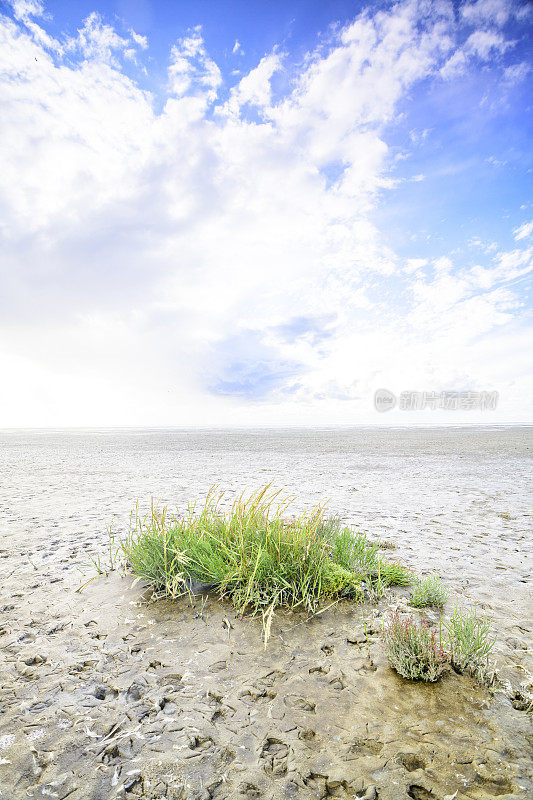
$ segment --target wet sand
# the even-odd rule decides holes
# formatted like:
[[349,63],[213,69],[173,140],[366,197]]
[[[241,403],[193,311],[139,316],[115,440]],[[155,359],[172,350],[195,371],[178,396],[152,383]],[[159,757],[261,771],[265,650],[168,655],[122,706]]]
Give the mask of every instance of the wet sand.
[[[347,798],[525,798],[533,795],[531,775],[532,715],[524,710],[531,690],[531,531],[527,505],[531,439],[529,429],[442,431],[146,433],[6,434],[1,436],[0,585],[0,798],[10,800],[27,797],[108,800],[115,798]],[[437,568],[452,591],[448,605],[482,606],[492,618],[498,637],[495,659],[504,684],[494,696],[465,676],[449,675],[436,685],[405,682],[389,668],[377,638],[382,614],[390,605],[406,609],[407,591],[397,590],[374,607],[342,604],[312,619],[278,612],[267,649],[262,646],[259,620],[238,619],[230,606],[214,600],[144,603],[141,588],[117,573],[91,581],[80,594],[74,590],[93,573],[85,566],[91,553],[105,558],[106,525],[116,513],[119,532],[135,499],[154,495],[179,505],[217,480],[233,492],[273,479],[299,494],[298,508],[329,495],[330,508],[352,524],[395,545],[394,556],[422,571]]]

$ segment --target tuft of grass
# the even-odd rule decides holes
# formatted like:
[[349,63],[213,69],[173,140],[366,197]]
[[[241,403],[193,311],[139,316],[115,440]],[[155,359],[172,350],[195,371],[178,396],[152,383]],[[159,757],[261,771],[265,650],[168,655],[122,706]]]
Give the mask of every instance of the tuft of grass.
[[292,499],[271,490],[270,485],[245,498],[242,494],[226,512],[221,506],[222,496],[210,491],[202,508],[190,504],[184,517],[169,515],[165,507],[160,512],[153,504],[147,516],[140,516],[138,505],[132,514],[129,536],[122,544],[128,566],[139,578],[147,581],[159,596],[177,597],[186,593],[193,581],[212,587],[221,598],[228,598],[239,611],[262,615],[266,642],[276,607],[301,608],[314,613],[322,601],[349,598],[359,600],[392,584],[409,585],[412,576],[402,565],[384,560],[378,552],[379,546],[368,541],[366,537],[342,526],[338,519],[326,518],[321,505],[295,518],[287,519],[286,513]]
[[101,575],[107,576],[117,569],[117,562],[119,559],[119,553],[122,549],[121,544],[116,542],[116,534],[112,531],[114,519],[106,528],[108,536],[108,545],[107,562],[101,558],[100,554],[93,556],[89,555],[89,564],[84,565],[92,568],[97,573],[74,591],[81,592],[92,580]]
[[419,624],[411,617],[401,617],[397,611],[389,617],[384,624],[382,638],[389,662],[398,673],[407,679],[433,682],[439,679],[446,669],[449,658],[436,631],[429,628],[424,620]]
[[446,603],[448,592],[437,574],[433,574],[428,576],[415,578],[413,582],[410,599],[410,604],[417,608],[432,606],[442,608]]
[[490,624],[485,616],[479,617],[476,609],[467,612],[454,607],[454,612],[449,621],[443,623],[448,635],[451,654],[451,663],[455,670],[460,673],[467,671],[481,682],[486,683],[490,682],[489,657],[496,640],[490,637]]

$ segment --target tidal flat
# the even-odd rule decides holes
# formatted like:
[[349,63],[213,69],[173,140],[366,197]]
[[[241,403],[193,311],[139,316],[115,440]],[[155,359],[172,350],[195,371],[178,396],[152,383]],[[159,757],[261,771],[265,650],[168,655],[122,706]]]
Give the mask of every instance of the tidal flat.
[[[239,431],[5,432],[0,435],[0,612],[0,799],[31,798],[83,800],[179,798],[190,800],[264,798],[475,799],[532,796],[533,714],[528,712],[532,686],[531,519],[529,513],[532,437],[530,428],[472,428]],[[229,504],[243,488],[256,488],[270,481],[296,495],[299,512],[329,497],[329,511],[370,538],[386,541],[393,557],[420,573],[439,572],[449,591],[445,614],[456,604],[486,612],[497,638],[493,659],[501,680],[495,692],[476,685],[470,676],[450,673],[433,685],[407,681],[390,669],[379,638],[383,615],[389,608],[408,609],[409,589],[393,589],[375,605],[341,602],[317,616],[277,611],[267,648],[263,647],[260,618],[239,618],[233,608],[212,596],[147,603],[141,586],[119,571],[93,579],[80,593],[75,590],[95,573],[90,558],[105,561],[111,519],[118,535],[126,530],[130,510],[138,498],[147,507],[151,496],[178,509],[216,483],[226,490]]]

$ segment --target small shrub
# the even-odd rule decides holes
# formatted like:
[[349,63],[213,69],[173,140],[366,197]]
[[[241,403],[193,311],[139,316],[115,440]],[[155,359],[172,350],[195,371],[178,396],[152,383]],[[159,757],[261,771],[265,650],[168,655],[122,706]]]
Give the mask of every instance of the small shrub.
[[414,580],[410,598],[410,604],[416,608],[420,608],[430,606],[443,607],[447,598],[447,590],[436,573],[423,578],[417,578]]
[[448,634],[451,653],[451,663],[455,670],[460,673],[467,671],[482,682],[487,682],[489,671],[488,659],[494,645],[495,640],[490,637],[490,628],[489,623],[485,616],[478,617],[476,608],[470,612],[466,612],[454,607],[454,613],[448,622],[443,623]]
[[392,667],[403,677],[413,680],[420,680],[432,682],[438,680],[445,671],[448,660],[448,655],[442,646],[436,631],[430,629],[424,621],[419,625],[412,617],[401,617],[396,611],[385,623],[382,636],[388,659]]

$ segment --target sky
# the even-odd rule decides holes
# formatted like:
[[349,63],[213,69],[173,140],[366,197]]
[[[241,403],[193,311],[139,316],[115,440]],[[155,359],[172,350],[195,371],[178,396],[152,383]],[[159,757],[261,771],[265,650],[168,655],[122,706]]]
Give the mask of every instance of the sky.
[[[531,280],[533,261],[533,4],[516,0],[402,0],[398,3],[303,0],[57,0],[0,0],[0,371],[0,427],[399,425],[531,423],[533,410]],[[378,388],[394,393],[499,392],[496,409],[394,408],[380,414],[373,405]]]

